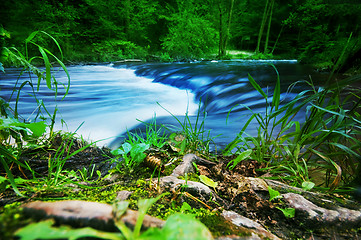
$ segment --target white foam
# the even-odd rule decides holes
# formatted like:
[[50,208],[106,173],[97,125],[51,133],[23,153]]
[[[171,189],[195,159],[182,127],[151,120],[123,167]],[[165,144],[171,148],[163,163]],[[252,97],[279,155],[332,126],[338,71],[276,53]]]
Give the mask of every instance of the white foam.
[[[153,82],[152,79],[136,76],[133,69],[115,68],[108,66],[78,66],[68,68],[70,72],[72,80],[71,92],[71,101],[65,101],[59,104],[60,110],[64,119],[67,123],[69,131],[75,131],[83,121],[84,123],[77,133],[86,139],[96,141],[102,139],[109,139],[100,143],[102,145],[112,141],[110,139],[140,123],[136,119],[144,121],[148,120],[156,116],[171,116],[165,109],[176,115],[183,115],[187,112],[191,115],[195,114],[198,108],[194,94],[174,87]],[[61,127],[58,122],[57,128]],[[62,112],[62,105],[64,109]]]

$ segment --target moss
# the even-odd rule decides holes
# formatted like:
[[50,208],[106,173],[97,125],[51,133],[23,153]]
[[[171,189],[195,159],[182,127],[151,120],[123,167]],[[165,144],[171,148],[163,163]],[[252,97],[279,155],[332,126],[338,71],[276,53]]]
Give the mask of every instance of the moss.
[[15,203],[9,204],[7,205],[1,210],[0,215],[0,239],[7,239],[9,240],[14,239],[14,234],[16,230],[20,228],[25,226],[31,222],[31,219],[28,219],[22,216],[22,208],[18,207],[23,203],[17,202]]
[[178,178],[183,180],[190,181],[198,182],[200,181],[199,176],[198,174],[194,173],[189,173],[188,172],[187,177],[179,176]]

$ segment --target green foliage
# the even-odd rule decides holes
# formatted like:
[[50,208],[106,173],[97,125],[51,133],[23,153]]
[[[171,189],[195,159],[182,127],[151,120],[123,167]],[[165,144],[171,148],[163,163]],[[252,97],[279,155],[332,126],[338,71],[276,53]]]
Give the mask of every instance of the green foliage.
[[171,58],[168,52],[161,52],[160,55],[160,61],[163,62],[172,62],[173,60],[172,56]]
[[200,175],[199,177],[200,181],[206,185],[215,189],[218,185],[218,183],[213,181],[213,180],[204,175]]
[[7,118],[0,117],[0,141],[3,142],[9,140],[11,136],[16,142],[20,147],[24,141],[32,142],[30,141],[36,140],[42,136],[45,132],[45,130],[47,126],[44,121],[31,123],[25,123],[21,122],[17,119],[9,117]]
[[[355,22],[360,22],[361,4],[320,1],[316,0],[290,1],[286,4],[282,2],[269,0],[253,2],[244,0],[210,1],[193,0],[185,1],[137,0],[129,1],[105,0],[97,1],[93,0],[75,1],[35,1],[25,0],[21,2],[3,2],[0,22],[6,23],[6,31],[0,28],[0,47],[5,44],[19,46],[19,42],[34,29],[46,31],[60,41],[68,61],[112,61],[121,58],[142,58],[146,55],[153,55],[161,50],[176,60],[206,57],[210,54],[215,54],[218,46],[220,59],[224,59],[228,45],[238,49],[254,51],[261,43],[260,51],[282,54],[308,62],[318,61],[332,65],[342,51],[343,46],[350,33],[354,33],[355,48],[350,52],[355,52],[359,47],[356,42],[360,34],[360,29]],[[51,52],[57,51],[57,47],[45,38],[40,38],[40,44],[49,46]],[[126,43],[123,49],[116,46],[119,42]],[[172,60],[165,56],[160,59],[166,61]],[[255,55],[262,58],[267,56]]]
[[137,130],[134,132],[127,132],[127,138],[120,148],[113,150],[112,154],[116,156],[122,156],[125,164],[129,169],[133,169],[137,167],[144,160],[146,156],[145,151],[152,147],[159,149],[163,148],[167,143],[167,139],[168,139],[164,130],[164,126],[158,126],[156,122],[156,118],[155,117],[151,123],[142,122],[145,126],[145,132],[143,133]]
[[127,141],[132,144],[137,143],[145,143],[157,148],[162,148],[167,142],[166,127],[162,125],[158,126],[155,116],[152,121],[149,123],[143,122],[139,120],[137,121],[139,121],[145,125],[145,133],[139,132],[128,132],[128,139]]
[[[0,160],[2,165],[5,170],[8,177],[8,180],[14,190],[19,196],[24,196],[20,192],[17,187],[19,184],[19,180],[14,179],[9,167],[14,164],[25,167],[27,170],[28,167],[17,160],[12,148],[6,146],[5,143],[6,139],[10,141],[10,136],[18,143],[18,147],[22,146],[23,141],[32,141],[36,140],[44,134],[46,126],[44,122],[30,123],[20,123],[17,119],[11,118],[0,118],[0,141],[1,139],[0,148]],[[2,180],[2,186],[5,182],[5,179]]]
[[[237,155],[238,156],[227,164],[227,167],[232,170],[238,163],[248,158],[249,158],[252,153],[252,149],[249,149],[245,151]],[[232,163],[233,164],[232,166],[228,166]]]
[[[71,134],[66,134],[61,137],[62,138],[62,142],[63,144],[56,149],[55,153],[48,161],[48,176],[46,180],[46,185],[49,186],[57,186],[63,178],[62,174],[63,172],[63,168],[67,160],[78,153],[86,149],[96,143],[90,143],[85,145],[78,149],[77,149],[71,153],[70,154],[70,150],[74,144],[75,140],[75,133],[69,133]],[[65,179],[67,179],[67,176],[65,176]]]
[[150,145],[149,144],[141,143],[136,143],[132,145],[130,143],[126,142],[124,143],[123,143],[121,147],[112,151],[112,154],[118,156],[116,155],[121,155],[123,158],[125,164],[129,169],[133,169],[136,167],[145,159],[146,155],[144,152],[148,149],[149,149]]
[[[276,199],[282,199],[283,197],[280,193],[279,191],[272,189],[269,185],[268,187],[269,194],[270,196],[269,201],[274,201]],[[295,215],[295,209],[293,208],[285,208],[275,207],[278,209],[283,213],[286,218],[293,218]]]
[[[40,86],[43,80],[49,90],[53,91],[55,99],[59,93],[63,94],[62,101],[68,93],[70,85],[70,77],[66,67],[62,60],[63,56],[61,47],[55,38],[49,34],[43,31],[34,31],[25,39],[25,50],[24,54],[14,47],[8,48],[4,47],[2,50],[6,53],[6,61],[11,62],[23,67],[21,74],[28,73],[30,78],[22,82],[19,87],[17,81],[11,96],[16,95],[15,106],[14,110],[1,98],[0,138],[1,142],[0,155],[1,161],[11,185],[17,194],[23,196],[19,191],[17,186],[20,182],[16,182],[10,170],[9,166],[16,165],[21,169],[27,169],[35,176],[29,165],[18,160],[18,153],[22,151],[25,145],[30,146],[35,146],[40,149],[43,143],[46,128],[49,127],[50,131],[49,139],[54,138],[53,129],[58,109],[56,105],[52,114],[48,110],[42,101],[36,96],[40,90]],[[64,138],[65,145],[60,146],[55,150],[55,154],[48,160],[48,178],[44,179],[47,186],[55,186],[59,184],[59,178],[61,178],[62,168],[67,160],[79,152],[90,146],[90,144],[71,153],[69,151],[74,142],[74,134],[71,134]],[[18,110],[21,103],[20,93],[25,85],[31,86],[32,95],[36,101],[35,112],[37,112],[35,118],[31,120],[33,122],[24,122],[20,121]],[[67,83],[61,83],[54,78],[54,71],[53,62],[54,60],[67,75]],[[44,39],[51,41],[56,47],[59,52],[60,58],[41,45]],[[34,53],[33,48],[36,48],[40,54],[37,56],[29,57],[30,53]],[[44,71],[34,65],[41,63],[46,67]],[[44,121],[37,122],[38,118],[43,120],[50,119],[49,125]],[[11,147],[7,146],[14,139],[16,144]],[[32,73],[38,78],[34,81]],[[60,92],[62,85],[65,91]]]
[[302,189],[306,191],[310,191],[309,190],[313,189],[313,188],[315,185],[315,183],[308,181],[304,181],[302,184]]
[[[271,103],[268,96],[253,78],[249,75],[249,81],[253,86],[265,99],[267,107],[264,113],[253,113],[238,135],[224,150],[224,154],[228,156],[234,148],[239,152],[252,149],[251,158],[259,161],[266,162],[271,173],[291,182],[300,187],[303,183],[305,188],[311,188],[313,184],[306,184],[309,180],[309,169],[323,169],[325,174],[324,181],[318,184],[323,184],[333,191],[343,180],[346,185],[355,177],[356,169],[360,163],[354,159],[359,159],[360,153],[360,143],[357,136],[360,132],[360,126],[359,115],[356,109],[360,109],[360,99],[356,90],[344,87],[357,79],[353,78],[346,79],[341,82],[316,90],[311,81],[311,90],[306,90],[300,93],[291,101],[280,107],[280,83],[278,75]],[[251,136],[244,132],[254,118],[259,125],[258,136]],[[307,109],[305,122],[302,126],[299,122],[293,120],[294,116],[299,112],[302,107]],[[352,108],[344,108],[351,102]],[[344,92],[349,94],[344,98]]]
[[204,224],[197,220],[191,215],[183,214],[179,213],[170,216],[167,220],[164,226],[161,230],[157,230],[153,229],[148,232],[144,233],[144,239],[151,239],[178,240],[197,239],[202,240],[213,239],[211,234],[207,228]]
[[162,40],[162,46],[164,50],[168,52],[172,58],[180,60],[187,59],[192,59],[206,56],[214,52],[217,37],[216,32],[211,23],[208,19],[200,17],[197,13],[194,1],[190,1],[184,2],[178,1],[179,8],[179,12],[174,13],[171,18],[171,25],[169,28],[169,32]]
[[145,51],[142,47],[138,46],[134,43],[129,41],[117,40],[107,40],[99,43],[94,43],[92,46],[92,50],[94,54],[94,56],[97,56],[97,61],[114,61],[122,59],[137,58],[143,58],[147,55]]
[[[8,59],[7,60],[23,67],[22,74],[26,72],[35,74],[38,82],[34,83],[31,74],[29,80],[24,81],[17,90],[16,91],[17,85],[13,90],[18,92],[17,94],[14,112],[14,118],[18,119],[18,108],[21,89],[27,84],[31,87],[34,98],[36,101],[37,105],[34,109],[38,112],[35,119],[36,120],[39,115],[43,118],[49,117],[51,119],[50,130],[52,134],[56,114],[59,108],[55,107],[53,114],[49,113],[43,102],[36,96],[40,89],[41,80],[44,80],[48,88],[54,92],[54,97],[57,98],[60,89],[59,85],[64,87],[64,91],[62,99],[63,100],[69,92],[70,82],[70,77],[66,67],[62,61],[63,55],[59,44],[56,39],[47,33],[42,31],[36,31],[31,33],[25,41],[25,53],[23,54],[17,49],[13,47],[11,48],[4,48],[8,55]],[[36,40],[45,36],[54,42],[60,54],[60,58],[59,58],[47,49],[40,45]],[[56,62],[67,75],[67,83],[61,83],[55,80],[53,73],[54,69],[51,60],[55,60]],[[41,55],[39,56],[29,57],[28,49],[31,47],[36,47]],[[45,66],[45,72],[34,65],[39,62],[40,59]],[[43,115],[42,109],[45,113]]]
[[295,209],[293,208],[283,208],[275,207],[280,210],[281,210],[285,217],[288,218],[293,218],[295,215]]
[[[207,114],[205,110],[201,111],[201,101],[200,101],[196,117],[194,122],[192,124],[191,118],[186,111],[185,116],[183,122],[173,114],[158,103],[158,105],[168,112],[178,122],[181,127],[181,135],[184,135],[185,138],[180,141],[176,141],[180,149],[180,153],[185,153],[188,151],[197,151],[203,153],[209,153],[211,141],[216,137],[210,137],[210,130],[206,130],[204,125],[206,120]],[[173,140],[170,136],[170,140],[174,141],[177,134],[173,134]]]
[[268,187],[269,194],[270,196],[269,201],[273,201],[274,199],[278,199],[282,198],[282,196],[279,191],[272,189],[269,185]]
[[66,239],[73,240],[86,237],[97,237],[102,239],[117,240],[122,239],[120,234],[111,233],[103,232],[89,228],[73,229],[67,226],[53,227],[51,226],[54,224],[54,220],[50,219],[50,220],[43,221],[35,223],[32,223],[21,229],[16,232],[16,235],[22,240],[26,240],[49,239]]

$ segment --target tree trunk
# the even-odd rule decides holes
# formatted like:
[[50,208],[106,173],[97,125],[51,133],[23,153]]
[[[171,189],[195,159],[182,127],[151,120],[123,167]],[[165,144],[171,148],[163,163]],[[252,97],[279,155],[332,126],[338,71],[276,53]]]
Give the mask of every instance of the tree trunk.
[[272,49],[271,53],[272,55],[275,49],[279,39],[283,30],[284,26],[283,24],[281,28],[281,29],[278,35],[274,45]]
[[219,43],[218,56],[221,57],[222,55],[223,38],[223,23],[222,19],[223,17],[222,11],[221,4],[222,3],[218,2],[219,14],[219,20],[220,18],[219,25]]
[[268,8],[269,4],[269,0],[267,0],[266,3],[264,10],[263,17],[260,28],[258,36],[257,45],[255,52],[258,53],[259,53],[260,46],[261,40],[263,33],[267,17]]
[[129,40],[129,33],[130,17],[130,0],[125,0],[124,6],[125,8],[125,21],[124,32],[126,36],[127,40]]
[[267,54],[268,52],[268,45],[270,32],[272,17],[273,12],[273,8],[275,0],[271,0],[270,7],[269,5],[269,10],[266,12],[269,12],[269,14],[268,18],[269,16],[267,31],[265,45],[264,49],[264,53]]
[[223,21],[223,17],[225,17],[225,14],[227,10],[226,6],[224,11],[222,8],[222,1],[218,1],[218,5],[220,21],[219,24],[220,25],[219,30],[219,47],[218,56],[221,58],[225,56],[226,54],[226,50],[229,37],[230,28],[232,16],[233,8],[234,4],[234,0],[230,0],[230,2],[228,14],[228,18],[226,22]]
[[231,23],[233,7],[234,5],[234,0],[231,0],[230,8],[228,18],[228,25],[226,30],[226,34],[225,36],[223,49],[224,55],[222,56],[225,56],[227,47],[227,44],[229,39]]

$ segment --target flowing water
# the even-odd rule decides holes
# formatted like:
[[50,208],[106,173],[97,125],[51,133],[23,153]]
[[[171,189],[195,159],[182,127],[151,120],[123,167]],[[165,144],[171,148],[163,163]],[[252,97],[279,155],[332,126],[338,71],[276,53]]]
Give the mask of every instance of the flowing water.
[[[68,95],[62,100],[64,89],[60,89],[56,102],[54,96],[54,92],[46,88],[46,83],[42,84],[39,91],[39,100],[43,101],[50,112],[57,103],[59,110],[57,117],[56,129],[75,131],[86,139],[93,140],[101,140],[98,145],[118,146],[117,139],[128,129],[136,128],[140,123],[137,119],[144,121],[150,121],[155,115],[158,123],[177,125],[177,122],[166,110],[177,116],[184,116],[187,111],[194,121],[199,106],[208,114],[205,123],[206,129],[211,130],[212,136],[219,136],[214,140],[218,146],[223,147],[233,139],[247,120],[251,113],[246,106],[257,112],[265,112],[265,102],[261,95],[256,91],[248,81],[248,73],[260,84],[264,91],[272,95],[277,76],[276,71],[270,64],[274,65],[278,70],[281,81],[281,100],[283,104],[295,97],[297,93],[308,87],[305,83],[297,84],[290,92],[288,86],[296,81],[309,80],[311,76],[314,81],[324,78],[321,74],[312,71],[309,67],[301,65],[294,61],[233,61],[182,63],[165,63],[90,65],[80,66],[67,66],[71,77],[71,87]],[[11,96],[12,90],[19,76],[19,70],[8,68],[5,74],[1,73],[0,77],[1,97],[8,101],[11,97],[12,106],[17,94]],[[26,119],[32,120],[35,116],[34,111],[36,107],[35,101],[31,94],[31,89],[27,84],[20,93],[19,113]],[[59,71],[54,74],[58,82],[66,83],[67,79],[64,71]],[[20,77],[18,86],[24,81],[29,79],[29,75],[24,74]],[[254,134],[257,126],[253,124],[248,130],[250,134]],[[305,114],[299,114],[296,120],[303,121]],[[32,82],[36,83],[37,79],[33,77]],[[61,118],[65,121],[66,125],[62,124]],[[228,112],[232,110],[227,119]]]

